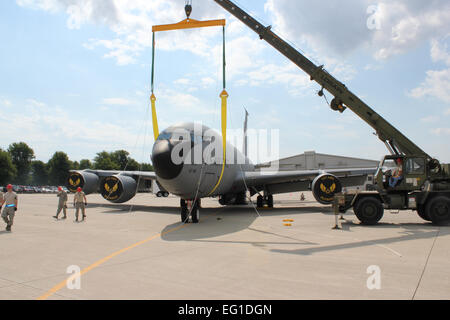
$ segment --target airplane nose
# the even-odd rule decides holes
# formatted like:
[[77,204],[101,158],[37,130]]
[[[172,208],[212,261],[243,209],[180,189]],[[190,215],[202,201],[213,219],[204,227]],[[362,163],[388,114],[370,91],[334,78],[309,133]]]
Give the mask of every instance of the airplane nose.
[[183,164],[177,165],[173,163],[172,158],[172,152],[174,145],[168,140],[160,140],[155,144],[153,148],[152,159],[155,172],[160,178],[167,180],[171,180],[176,178],[181,172],[183,168]]

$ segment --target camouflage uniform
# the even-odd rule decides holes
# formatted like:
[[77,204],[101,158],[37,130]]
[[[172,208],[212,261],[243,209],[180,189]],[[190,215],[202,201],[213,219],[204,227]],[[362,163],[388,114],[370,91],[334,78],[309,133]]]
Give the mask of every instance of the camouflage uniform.
[[82,191],[78,192],[76,192],[74,196],[74,203],[76,210],[75,214],[76,218],[76,221],[78,221],[79,214],[80,208],[82,212],[82,219],[83,221],[86,217],[85,210],[85,201],[84,203],[85,193]]
[[17,210],[16,206],[17,198],[18,200],[17,194],[11,191],[3,195],[3,201],[5,206],[3,210],[1,215],[3,219],[7,225],[7,229],[9,229],[12,227],[15,215],[15,211]]
[[57,196],[59,199],[57,213],[55,217],[58,218],[58,217],[62,210],[64,215],[63,219],[67,218],[67,208],[66,204],[68,199],[67,191],[66,193],[64,190],[58,192]]

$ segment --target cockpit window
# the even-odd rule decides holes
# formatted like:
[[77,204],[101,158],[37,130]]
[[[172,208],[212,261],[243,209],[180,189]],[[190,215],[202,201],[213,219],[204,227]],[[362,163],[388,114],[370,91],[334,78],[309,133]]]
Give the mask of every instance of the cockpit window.
[[163,132],[159,135],[157,140],[170,140],[172,135],[172,134],[165,132]]

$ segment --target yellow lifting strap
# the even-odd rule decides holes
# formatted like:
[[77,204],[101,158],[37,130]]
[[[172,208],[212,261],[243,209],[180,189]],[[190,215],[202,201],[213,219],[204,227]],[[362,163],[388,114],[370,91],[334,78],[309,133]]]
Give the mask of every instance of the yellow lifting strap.
[[151,102],[152,113],[153,127],[155,143],[159,136],[159,132],[157,116],[156,109],[156,97],[153,92],[150,98]]
[[223,178],[224,171],[226,164],[226,155],[227,147],[226,149],[227,139],[227,100],[229,95],[228,94],[226,90],[224,89],[220,95],[221,99],[221,108],[222,128],[223,150],[223,161],[221,173],[218,181],[214,188],[212,190],[208,195],[209,196],[213,194],[217,189],[220,185]]
[[223,26],[223,90],[220,95],[221,101],[222,135],[223,139],[223,161],[221,173],[217,183],[209,194],[212,195],[219,187],[223,178],[226,162],[227,129],[227,104],[228,94],[226,90],[226,80],[225,33],[226,19],[204,21],[200,21],[189,18],[190,12],[186,11],[188,18],[178,23],[154,26],[152,28],[153,34],[152,57],[151,94],[151,101],[153,125],[154,136],[156,141],[159,136],[159,132],[156,108],[156,98],[154,94],[154,77],[155,55],[155,34],[156,32],[207,27],[219,26]]
[[226,24],[226,20],[224,19],[217,20],[201,21],[196,20],[192,19],[186,19],[178,23],[162,25],[153,26],[152,29],[153,32],[170,31],[175,30],[188,29],[208,27],[219,26],[225,26]]

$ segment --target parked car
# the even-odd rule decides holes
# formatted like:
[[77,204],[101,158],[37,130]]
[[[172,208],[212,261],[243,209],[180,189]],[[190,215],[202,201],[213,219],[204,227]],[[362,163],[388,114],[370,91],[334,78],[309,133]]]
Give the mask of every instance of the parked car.
[[16,193],[23,193],[24,191],[23,187],[17,185],[13,185],[13,191]]

